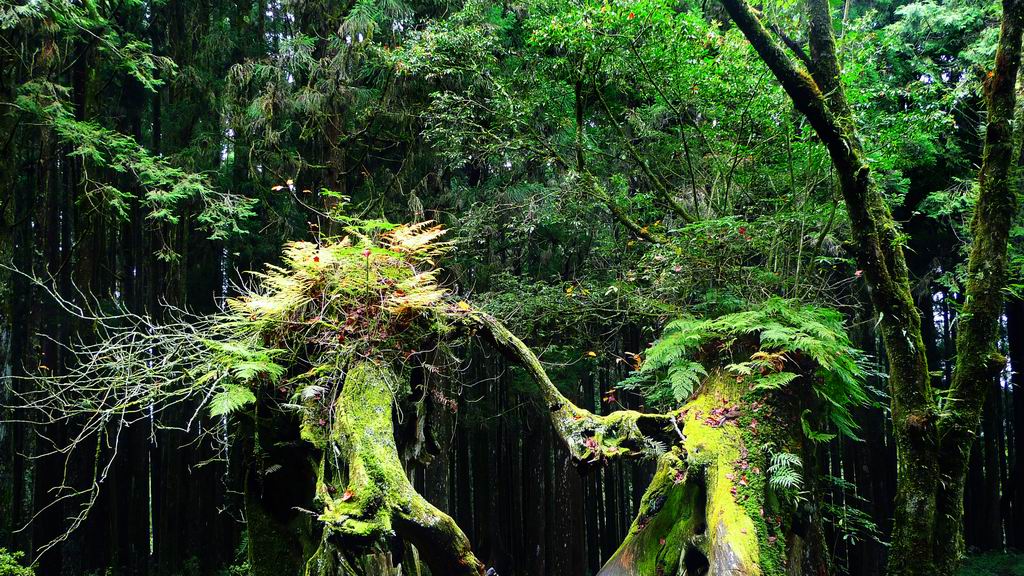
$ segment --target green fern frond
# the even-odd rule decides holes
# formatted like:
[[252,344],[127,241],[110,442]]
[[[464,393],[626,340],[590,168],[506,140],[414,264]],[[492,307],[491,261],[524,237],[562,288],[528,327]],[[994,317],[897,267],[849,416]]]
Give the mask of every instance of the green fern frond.
[[802,468],[802,461],[799,456],[785,452],[773,454],[767,472],[769,479],[769,485],[776,490],[799,490],[802,486],[803,481],[801,472]]
[[753,373],[754,367],[752,362],[743,362],[739,363],[731,363],[726,365],[725,369],[738,375],[743,376],[748,376]]
[[222,390],[212,397],[208,405],[209,413],[212,417],[220,417],[235,412],[243,407],[256,402],[256,397],[252,391],[246,387],[233,384],[228,384]]
[[[756,376],[754,388],[761,391],[777,390],[791,384],[799,375],[794,371],[784,370],[783,366],[792,366],[800,358],[813,360],[820,370],[812,382],[815,394],[824,400],[825,414],[840,434],[856,439],[857,426],[849,409],[868,403],[868,396],[862,384],[866,372],[863,355],[850,344],[840,312],[776,297],[768,300],[755,309],[727,314],[712,319],[680,318],[667,323],[661,337],[648,348],[641,369],[628,377],[621,385],[626,389],[644,388],[650,401],[680,402],[690,395],[708,371],[693,359],[701,348],[711,343],[726,350],[740,337],[754,335],[758,337],[759,349],[748,361],[729,363],[723,368],[740,376]],[[824,441],[834,436],[812,431],[807,436],[816,441]]]
[[707,376],[707,371],[699,362],[688,361],[675,364],[668,370],[668,379],[673,396],[677,402],[681,402],[687,399],[698,386],[702,378]]
[[757,377],[753,385],[754,389],[761,390],[777,390],[783,388],[797,378],[798,374],[787,372],[779,372]]

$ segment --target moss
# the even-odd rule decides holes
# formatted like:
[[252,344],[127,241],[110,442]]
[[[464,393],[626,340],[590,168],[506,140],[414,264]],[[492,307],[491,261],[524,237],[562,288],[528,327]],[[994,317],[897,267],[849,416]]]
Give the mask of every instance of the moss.
[[685,482],[686,467],[681,450],[677,448],[660,458],[656,474],[641,500],[639,512],[622,544],[602,572],[606,576],[610,574],[676,574],[685,549],[689,546],[699,545],[704,523],[703,505],[704,495],[702,487],[699,482]]
[[[364,361],[355,365],[348,372],[334,407],[334,420],[319,465],[315,500],[322,506],[318,519],[323,525],[323,537],[319,548],[306,564],[306,576],[327,576],[335,573],[340,565],[339,550],[399,553],[402,540],[415,544],[434,572],[459,576],[480,576],[483,566],[472,553],[467,539],[452,519],[437,509],[415,492],[407,477],[398,452],[394,436],[392,409],[395,394],[402,389],[398,378],[387,364]],[[367,573],[390,573],[379,566],[386,554],[363,555],[357,562],[369,562],[374,565]]]
[[455,319],[485,336],[505,355],[522,366],[526,370],[537,385],[536,393],[548,408],[552,425],[576,461],[595,462],[622,457],[633,457],[648,454],[650,445],[648,438],[668,436],[673,414],[644,414],[634,411],[619,411],[606,415],[597,415],[575,405],[564,396],[551,381],[536,355],[518,338],[493,317],[478,311],[468,309]]
[[623,544],[602,570],[601,576],[643,576],[680,573],[691,562],[708,562],[709,573],[751,576],[784,574],[785,539],[776,537],[778,527],[772,528],[762,515],[766,492],[763,456],[760,450],[750,451],[749,418],[745,427],[735,415],[744,411],[742,397],[749,392],[745,385],[728,376],[712,375],[698,396],[686,405],[678,417],[685,436],[683,442],[662,456],[655,476],[641,502],[640,509]]
[[[780,513],[778,502],[768,484],[765,472],[768,466],[767,458],[762,450],[758,449],[749,454],[746,462],[748,471],[744,477],[746,484],[738,487],[738,498],[747,515],[753,522],[759,549],[759,563],[764,576],[780,576],[786,573],[786,543],[784,522],[788,520],[789,515]],[[751,447],[758,447],[764,444],[763,440],[754,437],[748,420],[741,419],[739,427],[744,445]],[[761,419],[761,431],[766,427]]]
[[708,556],[712,569],[719,573],[727,573],[760,574],[760,545],[753,515],[750,505],[759,506],[762,499],[747,491],[739,492],[748,475],[743,465],[747,462],[748,451],[743,442],[742,433],[734,422],[714,423],[713,411],[738,405],[746,387],[725,376],[712,376],[704,392],[686,406],[683,413],[683,429],[687,439],[682,443],[687,453],[687,463],[692,467],[703,469],[707,493],[706,520],[709,532]]
[[308,412],[303,418],[300,427],[300,438],[318,449],[323,450],[327,447],[328,438],[324,428],[314,416],[313,412]]
[[391,371],[370,362],[363,362],[353,367],[348,373],[335,407],[335,421],[329,437],[333,445],[342,447],[344,459],[347,463],[348,480],[344,486],[334,486],[324,475],[323,464],[316,494],[324,507],[318,519],[325,524],[328,532],[360,541],[380,541],[394,536],[391,524],[391,511],[401,503],[403,495],[399,489],[407,480],[395,444],[391,409],[396,382]]

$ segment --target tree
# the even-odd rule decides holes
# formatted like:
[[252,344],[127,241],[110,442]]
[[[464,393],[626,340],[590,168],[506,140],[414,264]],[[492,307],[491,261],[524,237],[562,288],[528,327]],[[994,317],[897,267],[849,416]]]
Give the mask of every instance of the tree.
[[[110,332],[98,345],[78,348],[79,367],[66,376],[36,377],[37,390],[23,396],[25,413],[44,423],[85,421],[83,429],[69,444],[54,444],[52,450],[68,455],[105,429],[111,418],[126,427],[191,398],[204,398],[211,417],[243,416],[255,451],[246,486],[250,563],[256,574],[281,573],[300,558],[306,574],[329,575],[415,561],[403,544],[410,543],[434,573],[480,575],[484,568],[455,522],[416,493],[405,471],[429,433],[421,422],[397,429],[398,415],[416,395],[408,380],[457,334],[475,334],[525,369],[535,383],[534,394],[572,458],[585,470],[625,458],[655,458],[659,466],[625,542],[601,574],[678,573],[703,567],[740,574],[816,573],[828,564],[820,518],[800,484],[814,481],[813,445],[829,437],[813,430],[817,414],[827,415],[844,433],[854,434],[849,408],[864,401],[856,355],[843,334],[839,315],[775,299],[762,309],[705,321],[681,320],[671,326],[634,379],[638,385],[665,371],[669,393],[683,407],[656,414],[627,410],[598,415],[572,404],[556,387],[533,352],[497,320],[437,286],[433,261],[444,251],[440,227],[345,220],[346,237],[286,245],[284,267],[271,267],[245,294],[228,302],[227,312],[176,324],[154,325],[139,317],[97,318]],[[272,494],[262,490],[271,483],[279,488]],[[750,361],[729,362],[746,353]]]
[[949,396],[953,401],[943,413],[939,411],[930,382],[919,317],[913,301],[899,230],[878,187],[873,182],[842,85],[829,3],[815,0],[808,2],[808,35],[813,69],[809,75],[790,57],[762,24],[757,13],[742,0],[724,0],[723,5],[826,145],[837,171],[856,246],[858,263],[865,272],[888,356],[893,419],[898,445],[899,477],[890,571],[895,574],[953,573],[963,552],[962,527],[963,489],[972,436],[978,428],[988,381],[997,375],[1004,362],[996,352],[996,330],[1006,276],[1007,240],[1012,216],[1016,211],[1016,192],[1009,177],[1013,156],[1013,135],[1010,126],[1015,103],[1014,85],[1019,67],[1021,43],[1021,10],[1016,2],[1004,2],[998,50],[994,66],[986,81],[988,124],[973,226],[974,240],[968,265],[970,272],[963,315],[967,325],[958,335],[956,375]]
[[[898,484],[900,508],[896,553],[943,565],[963,548],[902,545],[917,529],[955,535],[964,514],[966,544],[997,551],[1022,533],[1010,464],[1021,444],[1018,390],[993,376],[1001,275],[1021,268],[1019,254],[1000,261],[1001,233],[1015,210],[1007,191],[1010,89],[991,72],[1000,6],[988,0],[844,4],[841,30],[824,2],[765,4],[741,27],[717,3],[665,0],[386,2],[151,0],[72,3],[44,0],[0,5],[0,457],[0,547],[24,550],[39,573],[109,572],[134,576],[257,570],[268,573],[359,571],[392,575],[427,562],[447,573],[492,567],[505,576],[723,571],[880,573]],[[395,226],[383,218],[443,223],[456,249],[424,259],[394,245],[397,234],[417,238],[432,226]],[[759,21],[790,82],[777,82],[746,36]],[[1018,315],[1007,309],[1008,347],[1018,360]],[[978,355],[954,370],[954,340]],[[887,383],[895,386],[892,412],[874,398]],[[1012,25],[1004,33],[1002,55],[1015,54]]]

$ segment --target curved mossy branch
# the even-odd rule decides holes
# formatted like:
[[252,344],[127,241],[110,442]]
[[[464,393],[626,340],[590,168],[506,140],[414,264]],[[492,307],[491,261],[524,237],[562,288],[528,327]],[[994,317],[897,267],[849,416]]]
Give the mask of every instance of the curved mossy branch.
[[[318,519],[324,526],[321,548],[307,564],[306,576],[334,573],[331,560],[333,548],[349,549],[360,546],[383,546],[397,549],[403,540],[416,546],[432,573],[456,576],[481,576],[484,566],[472,553],[468,539],[451,518],[428,502],[414,490],[406,475],[395,442],[392,411],[399,380],[388,366],[370,361],[362,361],[354,365],[347,373],[334,408],[334,419],[329,438],[318,439],[323,453],[315,500],[322,508]],[[329,475],[335,461],[345,463],[336,478]],[[307,432],[303,436],[317,444],[317,438]]]
[[580,463],[596,463],[615,458],[631,458],[651,455],[655,441],[665,444],[680,441],[682,433],[674,419],[679,412],[664,414],[648,414],[630,410],[616,411],[606,415],[597,415],[575,405],[564,396],[551,381],[536,355],[499,321],[489,314],[470,309],[457,312],[454,316],[456,322],[473,330],[496,348],[510,360],[522,365],[537,384],[540,396],[548,410],[553,426],[575,460]]

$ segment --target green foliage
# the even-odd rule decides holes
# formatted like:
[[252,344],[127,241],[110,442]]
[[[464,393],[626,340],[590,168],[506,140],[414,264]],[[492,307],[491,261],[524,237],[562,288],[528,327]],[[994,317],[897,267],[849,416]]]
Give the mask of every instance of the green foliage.
[[668,367],[666,380],[670,387],[672,393],[672,397],[678,402],[683,402],[689,397],[700,382],[702,377],[707,377],[707,370],[700,363],[691,361],[685,361],[681,360],[674,362]]
[[252,576],[253,571],[248,558],[248,547],[249,545],[247,533],[243,533],[241,541],[235,553],[235,561],[222,569],[218,572],[217,576]]
[[[383,220],[340,219],[347,236],[321,239],[321,243],[293,242],[285,246],[283,266],[269,266],[240,296],[227,301],[227,311],[215,318],[218,337],[202,340],[209,352],[202,358],[205,371],[196,384],[220,387],[208,404],[212,417],[231,413],[257,401],[253,390],[262,383],[270,383],[289,393],[294,403],[286,406],[302,411],[330,411],[329,403],[325,400],[340,382],[351,358],[364,356],[407,360],[429,334],[444,330],[443,313],[447,292],[437,285],[433,259],[443,253],[448,244],[439,240],[445,230],[429,224],[396,225]],[[308,366],[308,370],[288,372],[285,366]]]
[[[706,374],[705,363],[715,362],[747,382],[757,391],[778,390],[800,379],[810,378],[810,386],[825,405],[825,411],[840,433],[854,438],[856,427],[849,408],[867,403],[868,397],[861,383],[864,373],[861,354],[851,346],[840,313],[830,309],[798,303],[775,297],[752,310],[727,314],[712,319],[680,318],[666,325],[660,338],[647,350],[642,367],[622,383],[627,387],[642,387],[654,402],[664,402],[667,387],[676,402],[682,402],[695,390],[700,378]],[[745,360],[738,362],[723,362],[718,358],[728,357],[733,349],[748,346],[755,341],[755,351]],[[815,439],[825,439],[819,435],[814,435]]]
[[823,477],[830,488],[842,494],[842,499],[835,503],[827,501],[823,502],[822,513],[827,522],[834,526],[841,537],[849,544],[854,545],[862,541],[871,541],[885,545],[882,532],[869,513],[864,510],[870,501],[856,493],[856,486],[843,478],[828,475]]
[[[222,367],[231,377],[239,382],[245,383],[259,376],[266,376],[271,382],[275,382],[285,373],[285,368],[272,360],[283,352],[282,350],[263,348],[246,341],[227,341],[203,340],[213,353],[211,360],[213,364]],[[212,374],[207,374],[202,378],[210,378]]]
[[[836,313],[773,298],[753,311],[748,306],[774,295],[840,307],[858,299],[864,285],[843,242],[847,225],[825,150],[734,26],[723,26],[713,4],[664,0],[532,0],[526,3],[368,1],[283,3],[263,14],[261,5],[213,4],[183,18],[159,2],[98,3],[41,0],[0,5],[0,29],[35,39],[20,56],[4,48],[5,60],[26,62],[11,71],[25,129],[10,134],[24,180],[33,180],[42,160],[24,152],[49,139],[59,141],[59,163],[83,168],[84,186],[72,215],[77,245],[89,250],[93,210],[119,228],[139,206],[161,240],[193,237],[195,224],[216,240],[262,230],[218,259],[226,267],[275,262],[195,338],[188,377],[215,416],[242,410],[260,394],[280,393],[284,407],[321,412],[351,358],[368,356],[414,364],[452,305],[429,254],[413,255],[390,242],[401,228],[384,220],[352,220],[339,213],[351,201],[360,213],[421,220],[424,211],[446,218],[457,248],[446,261],[449,282],[543,348],[568,383],[613,368],[610,353],[623,354],[621,334],[643,333],[686,311],[700,317],[672,321],[625,386],[641,389],[655,406],[677,406],[698,391],[709,372],[725,370],[765,397],[801,385],[817,393],[831,426],[809,410],[800,417],[805,436],[816,442],[856,432],[849,408],[864,402],[859,360]],[[981,79],[991,60],[998,3],[968,0],[902,2],[849,3],[837,30],[846,82],[875,174],[893,204],[966,234],[970,214]],[[780,25],[800,43],[805,19],[800,2],[777,0],[761,6],[765,22]],[[591,180],[645,232],[667,240],[655,246],[624,228],[605,200],[587,191]],[[179,347],[143,339],[129,360],[138,366]],[[83,92],[66,82],[78,61],[90,64]],[[166,33],[158,56],[143,39]],[[944,279],[956,286],[956,267],[943,265]],[[101,366],[111,372],[124,357],[111,355]],[[87,100],[84,111],[73,111],[72,93]],[[684,220],[669,201],[683,206],[697,221]],[[130,137],[126,124],[136,119],[142,130]],[[311,239],[291,244],[277,257],[283,239]],[[776,471],[786,485],[792,462]],[[134,88],[157,93],[132,100]],[[180,245],[160,250],[171,261]],[[149,406],[148,395],[127,406]]]
[[[87,39],[91,42],[96,42],[100,51],[112,57],[120,72],[126,73],[140,83],[145,89],[153,91],[164,83],[161,77],[173,76],[178,68],[171,58],[154,54],[150,44],[118,26],[116,9],[106,14],[95,2],[68,2],[61,0],[39,0],[25,3],[6,2],[0,5],[0,30],[44,28],[56,36],[72,40]],[[138,3],[133,1],[126,4]]]
[[799,456],[785,452],[782,452],[772,455],[769,467],[767,471],[769,475],[769,482],[772,487],[776,489],[799,489],[802,485],[803,481],[801,476],[802,462]]
[[1008,553],[990,552],[983,554],[968,556],[959,572],[960,576],[1024,576],[1024,553]]
[[213,396],[208,405],[209,411],[211,417],[218,417],[226,415],[236,411],[243,407],[256,402],[256,397],[252,391],[246,387],[232,384],[228,384],[219,392]]
[[[68,156],[81,159],[89,167],[105,168],[115,174],[130,175],[144,191],[139,200],[148,211],[148,219],[176,225],[190,203],[199,206],[197,221],[208,232],[210,239],[223,239],[244,234],[246,221],[254,216],[255,200],[216,190],[205,176],[175,166],[162,157],[151,154],[131,137],[104,127],[95,122],[77,120],[67,100],[65,88],[43,81],[26,83],[21,88],[17,103],[20,108],[52,127],[55,133],[72,148]],[[89,202],[106,210],[122,220],[127,220],[135,193],[113,185],[110,180],[91,182]]]
[[22,560],[24,557],[24,553],[20,551],[15,551],[11,552],[4,548],[0,547],[0,576],[34,576],[34,570],[30,567],[22,565]]
[[[813,442],[826,443],[835,439],[836,435],[815,429],[811,422],[813,415],[808,408],[801,415],[801,426],[804,436]],[[855,423],[852,424],[851,431],[847,435],[853,438],[857,438],[853,434],[852,430],[856,428]]]

